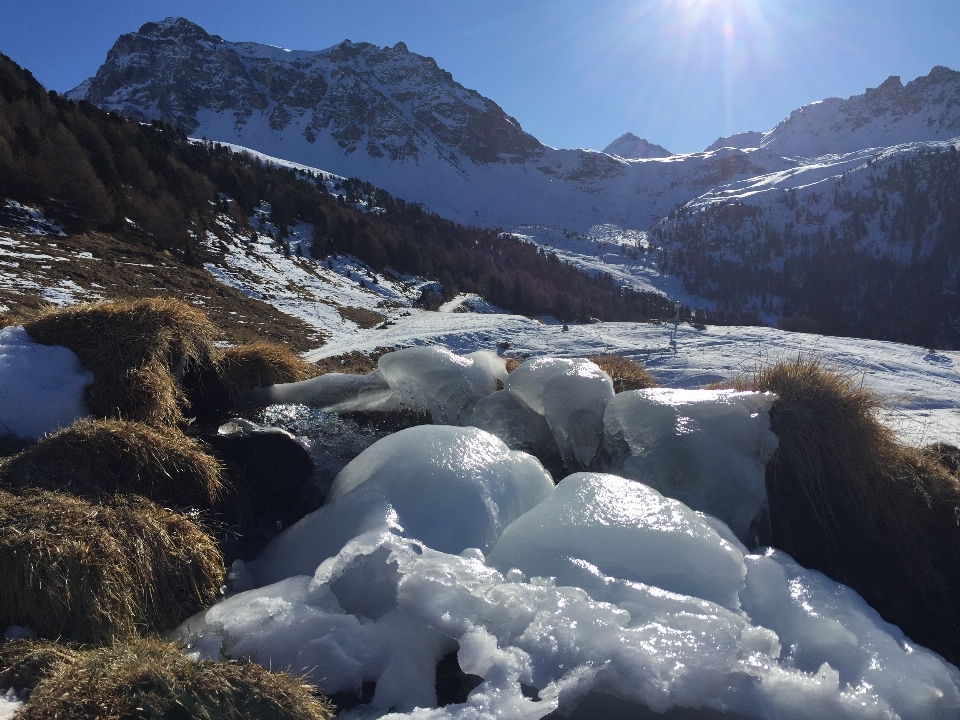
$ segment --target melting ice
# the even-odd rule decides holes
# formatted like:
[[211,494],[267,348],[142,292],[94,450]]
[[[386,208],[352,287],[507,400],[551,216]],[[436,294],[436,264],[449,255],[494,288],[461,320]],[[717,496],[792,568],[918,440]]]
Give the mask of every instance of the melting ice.
[[[854,592],[770,549],[749,550],[741,543],[764,508],[763,467],[776,445],[766,414],[775,397],[755,393],[640,391],[614,396],[608,378],[588,361],[540,360],[521,365],[496,392],[501,373],[496,358],[463,358],[432,347],[389,360],[375,379],[395,403],[429,409],[435,421],[480,427],[418,426],[378,440],[342,469],[333,484],[327,505],[280,534],[245,570],[248,588],[188,620],[176,633],[197,657],[250,657],[265,665],[304,672],[327,693],[358,692],[365,681],[377,683],[372,701],[340,715],[355,718],[541,718],[555,711],[566,714],[607,697],[635,709],[706,708],[748,718],[939,718],[960,717],[960,672],[886,623]],[[436,662],[454,650],[462,671],[484,678],[463,704],[436,708]],[[570,473],[555,487],[536,456],[559,452]]]

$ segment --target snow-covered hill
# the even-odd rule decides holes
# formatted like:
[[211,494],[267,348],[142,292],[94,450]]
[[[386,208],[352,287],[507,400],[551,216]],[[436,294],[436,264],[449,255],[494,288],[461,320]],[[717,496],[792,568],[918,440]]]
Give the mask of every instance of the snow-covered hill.
[[756,179],[729,183],[694,199],[656,224],[650,233],[651,243],[659,248],[660,270],[682,275],[690,292],[705,295],[732,309],[752,303],[771,320],[796,315],[817,321],[815,326],[833,333],[892,338],[941,347],[956,347],[960,336],[960,212],[960,139],[944,142],[919,142],[830,156]]

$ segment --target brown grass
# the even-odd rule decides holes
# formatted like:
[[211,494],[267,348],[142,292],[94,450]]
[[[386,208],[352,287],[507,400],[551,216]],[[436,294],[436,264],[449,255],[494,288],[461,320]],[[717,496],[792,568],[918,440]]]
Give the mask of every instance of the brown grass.
[[588,358],[611,376],[616,393],[633,390],[652,388],[657,386],[657,381],[645,368],[642,364],[628,358],[617,355],[596,355]]
[[41,680],[56,665],[63,662],[73,662],[80,654],[77,646],[46,640],[17,639],[0,644],[0,686],[13,689],[19,693],[32,691]]
[[256,342],[230,348],[216,354],[214,362],[219,379],[232,401],[236,401],[244,390],[256,387],[264,387],[280,383],[298,382],[317,376],[320,372],[319,368],[307,362],[284,346],[263,342]]
[[83,642],[107,642],[136,635],[145,630],[164,631],[216,600],[224,575],[222,558],[216,544],[189,519],[141,498],[114,498],[100,505],[59,493],[37,490],[14,494],[0,490],[0,624],[30,625],[40,636]]
[[81,420],[29,447],[0,467],[0,486],[57,490],[92,498],[106,497],[121,493],[136,494],[167,505],[181,507],[212,508],[225,493],[220,466],[198,443],[175,430],[153,428],[141,423],[112,420]]
[[150,720],[167,719],[238,720],[252,718],[267,720],[324,720],[333,717],[334,708],[299,677],[288,673],[270,672],[251,662],[194,660],[185,656],[178,646],[155,639],[144,639],[132,643],[86,651],[71,660],[57,663],[39,683],[18,716],[22,720],[85,720],[96,717],[105,720]]
[[94,382],[87,388],[86,401],[92,413],[98,417],[121,418],[153,424],[169,424],[181,421],[186,398],[177,381],[189,363],[209,363],[212,340],[219,334],[203,313],[181,301],[167,298],[154,298],[129,301],[96,303],[46,310],[24,326],[34,340],[42,344],[66,346],[75,352],[86,367],[94,372]]
[[780,398],[771,411],[771,426],[781,443],[767,467],[767,487],[771,510],[772,542],[805,566],[818,569],[857,590],[889,621],[897,624],[916,641],[929,645],[955,662],[960,656],[960,640],[955,627],[960,614],[960,485],[943,465],[918,450],[900,445],[891,431],[876,418],[880,399],[855,377],[824,366],[817,359],[799,359],[761,367],[748,382],[741,378],[734,385],[775,392]]
[[341,355],[328,357],[317,361],[316,366],[320,374],[334,372],[350,374],[367,374],[377,368],[377,363],[380,357],[388,352],[392,352],[395,348],[378,347],[373,352],[366,354],[359,351],[353,351]]

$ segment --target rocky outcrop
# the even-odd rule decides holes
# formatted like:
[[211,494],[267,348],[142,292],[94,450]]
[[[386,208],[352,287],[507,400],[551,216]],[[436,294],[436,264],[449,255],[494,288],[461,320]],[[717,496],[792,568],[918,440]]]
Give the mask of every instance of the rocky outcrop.
[[367,43],[344,42],[320,52],[290,51],[260,44],[228,42],[183,18],[169,18],[161,22],[144,24],[137,32],[120,36],[95,76],[68,94],[143,121],[162,120],[191,134],[201,128],[200,114],[231,112],[236,129],[242,129],[254,113],[266,113],[270,130],[283,133],[294,124],[309,143],[326,131],[346,153],[364,152],[375,158],[388,158],[393,161],[414,158],[439,146],[478,163],[522,161],[543,146],[493,102],[459,84],[431,58],[411,53],[403,43],[383,48]]

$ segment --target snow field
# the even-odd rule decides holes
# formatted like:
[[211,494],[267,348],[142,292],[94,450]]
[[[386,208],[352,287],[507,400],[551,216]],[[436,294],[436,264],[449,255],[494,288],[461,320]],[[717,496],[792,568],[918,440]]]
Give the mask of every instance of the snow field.
[[[189,620],[174,633],[194,655],[212,658],[250,656],[260,663],[304,672],[327,693],[358,691],[366,680],[378,683],[372,702],[340,715],[346,718],[541,718],[558,708],[568,711],[594,690],[654,709],[709,707],[754,718],[945,718],[960,715],[960,672],[883,621],[857,594],[771,549],[750,554],[727,523],[670,497],[670,483],[660,492],[643,481],[656,478],[657,462],[628,464],[640,481],[592,471],[570,474],[555,487],[538,461],[481,429],[435,425],[410,428],[380,440],[347,465],[335,479],[328,504],[281,533],[254,561],[234,568],[239,592]],[[557,392],[560,419],[601,409],[603,447],[618,446],[639,458],[652,436],[676,462],[672,477],[700,488],[691,495],[710,505],[716,495],[742,497],[757,489],[753,473],[774,446],[765,417],[770,395],[716,391],[635,391],[614,397],[591,362],[553,359],[528,361],[509,376],[505,389],[471,400],[486,363],[436,348],[414,348],[386,356],[391,388],[402,388],[404,404],[435,408],[443,418],[483,416],[495,423],[498,404],[543,418],[557,442],[559,425],[550,420],[551,385],[559,380],[585,382],[572,393]],[[464,704],[436,708],[435,665],[454,650],[463,671],[484,678]]]

